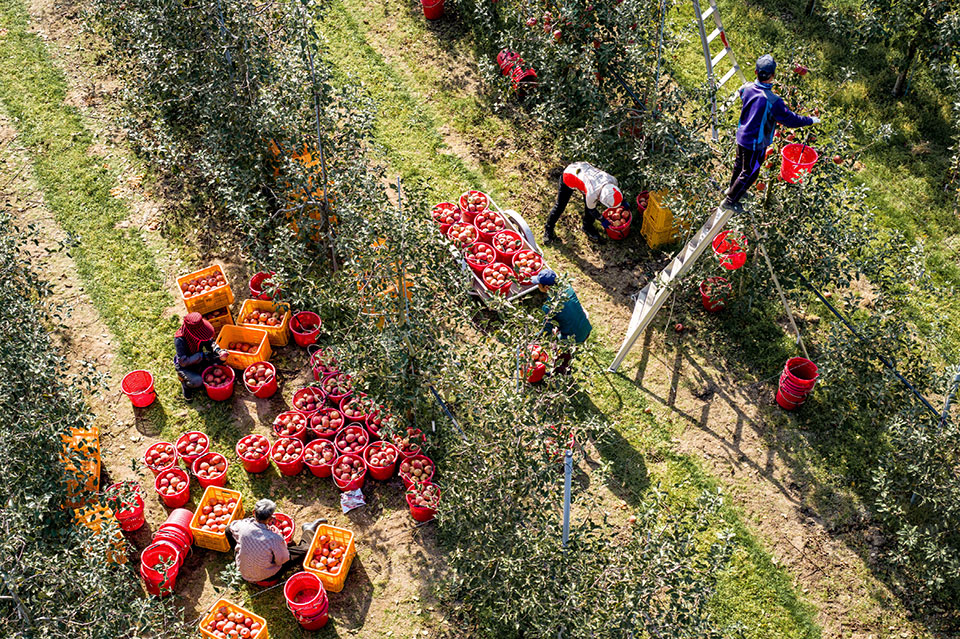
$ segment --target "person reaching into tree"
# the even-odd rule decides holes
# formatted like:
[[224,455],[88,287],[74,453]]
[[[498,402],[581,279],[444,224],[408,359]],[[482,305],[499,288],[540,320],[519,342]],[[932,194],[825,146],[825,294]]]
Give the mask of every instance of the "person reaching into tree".
[[594,222],[599,220],[605,229],[610,223],[597,212],[596,208],[598,201],[608,208],[622,205],[624,199],[617,181],[613,176],[585,162],[576,162],[566,167],[560,179],[557,199],[549,214],[544,233],[545,242],[558,242],[555,230],[556,224],[563,213],[575,189],[584,195],[584,211],[582,221],[582,229],[591,240],[602,241],[602,237],[596,229]]
[[[547,294],[547,303],[543,307],[544,312],[549,314],[543,332],[550,333],[556,333],[563,340],[571,339],[578,344],[585,343],[592,331],[592,326],[586,312],[583,308],[573,287],[569,283],[557,290],[551,288],[557,283],[557,277],[554,271],[545,268],[530,279],[531,283],[537,284],[540,291]],[[568,347],[561,347],[557,357],[556,373],[565,374],[568,370],[572,355]],[[555,296],[560,296],[561,303],[558,309],[551,313],[551,302]]]
[[195,391],[203,386],[202,372],[209,366],[225,361],[228,353],[214,342],[215,330],[211,323],[199,313],[193,312],[184,316],[182,324],[176,333],[174,339],[175,352],[174,365],[181,384],[184,398],[188,401],[192,400]]
[[736,135],[737,153],[730,184],[721,206],[739,211],[741,198],[757,179],[768,148],[772,142],[774,131],[778,123],[789,128],[804,127],[819,123],[819,118],[797,115],[788,109],[781,98],[772,92],[772,81],[775,75],[776,61],[768,53],[757,60],[755,69],[757,80],[740,87],[739,94],[742,104],[741,113]]

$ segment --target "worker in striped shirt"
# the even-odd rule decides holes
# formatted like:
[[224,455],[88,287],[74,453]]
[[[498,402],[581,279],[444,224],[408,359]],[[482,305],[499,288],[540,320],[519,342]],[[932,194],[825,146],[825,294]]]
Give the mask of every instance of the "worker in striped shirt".
[[301,541],[296,544],[287,544],[283,536],[274,528],[267,523],[277,511],[276,503],[268,499],[261,499],[255,504],[254,517],[232,522],[228,529],[228,537],[235,545],[235,561],[244,580],[260,585],[271,585],[287,570],[301,566],[311,543],[317,526],[324,520],[318,520],[303,526]]

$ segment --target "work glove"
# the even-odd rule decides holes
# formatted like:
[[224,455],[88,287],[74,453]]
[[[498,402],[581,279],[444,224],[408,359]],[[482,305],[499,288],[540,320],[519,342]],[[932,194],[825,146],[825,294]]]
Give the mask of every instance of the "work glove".
[[609,228],[611,224],[609,220],[605,217],[601,217],[600,222],[602,227],[605,229]]
[[819,124],[821,120],[820,119],[820,118],[815,116],[813,117],[812,118],[812,124],[814,125]]

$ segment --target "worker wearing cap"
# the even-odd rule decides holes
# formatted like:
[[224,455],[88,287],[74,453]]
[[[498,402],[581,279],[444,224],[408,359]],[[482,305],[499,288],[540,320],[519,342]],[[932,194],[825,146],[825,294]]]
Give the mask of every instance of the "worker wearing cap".
[[[593,330],[587,314],[583,308],[572,285],[568,284],[557,292],[550,290],[557,283],[557,276],[552,270],[545,268],[531,278],[531,282],[538,285],[539,290],[548,295],[548,303],[543,306],[544,313],[551,313],[550,304],[553,295],[560,294],[562,301],[559,309],[548,316],[544,329],[546,333],[555,332],[563,339],[572,339],[579,344],[585,342]],[[566,374],[569,370],[569,365],[572,355],[569,348],[561,346],[556,358],[555,373]]]
[[726,208],[740,209],[739,201],[757,178],[768,147],[772,142],[774,131],[778,123],[789,128],[803,127],[819,123],[819,118],[797,115],[787,108],[783,100],[772,91],[772,82],[776,68],[776,61],[768,53],[757,60],[755,69],[757,81],[743,85],[739,90],[742,107],[736,137],[738,148],[730,184],[722,205]]
[[254,517],[235,521],[229,525],[227,535],[231,544],[235,546],[235,560],[241,575],[246,581],[264,585],[279,577],[287,570],[298,567],[302,564],[311,543],[317,527],[323,520],[317,520],[302,526],[301,541],[296,544],[287,544],[282,534],[273,526],[268,523],[278,509],[274,501],[267,499],[261,499],[255,504]]
[[584,233],[593,241],[601,241],[602,237],[595,228],[594,222],[599,220],[605,229],[610,223],[597,212],[596,208],[598,201],[608,208],[619,206],[624,202],[617,180],[611,175],[585,162],[575,162],[565,169],[560,179],[558,195],[555,203],[548,216],[544,235],[546,242],[556,242],[555,226],[565,209],[574,190],[580,191],[584,197],[584,211],[582,225]]

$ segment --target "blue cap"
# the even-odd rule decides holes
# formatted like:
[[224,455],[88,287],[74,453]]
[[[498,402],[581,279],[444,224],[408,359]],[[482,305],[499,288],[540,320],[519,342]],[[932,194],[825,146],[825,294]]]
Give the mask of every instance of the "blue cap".
[[545,268],[536,275],[530,278],[531,283],[546,286],[551,286],[556,283],[557,276],[551,269]]
[[766,54],[757,59],[756,65],[756,71],[758,75],[769,76],[775,72],[776,67],[776,63],[772,55]]

